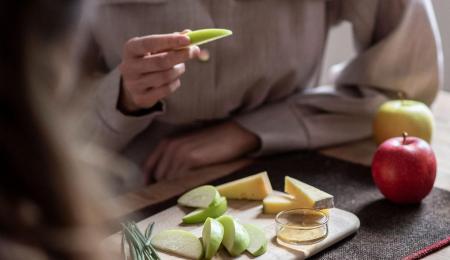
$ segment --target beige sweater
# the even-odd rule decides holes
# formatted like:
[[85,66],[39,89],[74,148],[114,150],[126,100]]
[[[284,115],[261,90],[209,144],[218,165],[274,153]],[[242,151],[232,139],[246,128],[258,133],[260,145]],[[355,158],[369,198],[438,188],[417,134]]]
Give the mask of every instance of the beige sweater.
[[[168,135],[207,125],[222,120],[234,120],[262,139],[261,153],[271,153],[302,149],[311,149],[364,138],[370,136],[372,117],[380,103],[402,91],[407,98],[420,100],[428,104],[432,102],[442,81],[442,54],[438,30],[430,1],[410,0],[180,0],[101,0],[94,20],[91,24],[92,39],[91,48],[96,55],[89,55],[96,66],[90,72],[101,72],[101,77],[91,80],[97,90],[95,135],[113,149],[122,150],[137,162],[142,162],[157,142]],[[163,111],[137,117],[126,116],[116,109],[120,79],[117,67],[121,60],[122,45],[131,37],[210,27],[227,28],[234,32],[233,36],[204,46],[212,54],[209,62],[191,61],[187,63],[187,72],[182,78],[182,88],[164,101]],[[331,26],[345,20],[351,23],[358,54],[347,63],[331,86],[317,86],[328,33]]]

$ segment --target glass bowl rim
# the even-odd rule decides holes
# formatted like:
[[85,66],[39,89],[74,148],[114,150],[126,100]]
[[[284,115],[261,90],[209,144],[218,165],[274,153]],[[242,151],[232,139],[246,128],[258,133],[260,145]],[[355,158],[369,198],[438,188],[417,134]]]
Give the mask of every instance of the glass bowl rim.
[[[282,211],[278,213],[275,217],[275,220],[276,224],[281,226],[282,227],[292,229],[303,230],[307,230],[316,229],[324,226],[328,224],[329,218],[327,214],[318,209],[302,208],[294,208],[296,209],[291,209]],[[317,225],[313,226],[306,227],[298,225],[298,224],[281,223],[280,220],[281,216],[290,213],[297,211],[301,211],[299,210],[312,212],[317,213],[318,213],[324,217],[324,219],[322,223],[318,223]]]

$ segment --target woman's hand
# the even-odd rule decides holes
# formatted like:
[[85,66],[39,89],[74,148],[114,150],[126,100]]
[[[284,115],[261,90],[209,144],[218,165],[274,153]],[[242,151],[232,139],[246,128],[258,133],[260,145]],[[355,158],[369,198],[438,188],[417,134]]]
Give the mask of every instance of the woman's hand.
[[152,178],[156,180],[167,179],[173,179],[182,176],[187,170],[200,167],[232,160],[240,157],[258,149],[260,145],[260,141],[257,136],[241,127],[236,123],[232,122],[228,122],[222,124],[182,136],[165,140],[160,143],[148,158],[144,166],[144,171],[147,175],[148,179]]
[[122,76],[122,83],[118,105],[119,109],[124,112],[134,112],[143,109],[151,108],[160,100],[177,90],[181,84],[179,78],[185,71],[185,66],[184,62],[197,56],[199,52],[199,48],[195,46],[184,48],[190,44],[190,40],[187,36],[180,33],[172,33],[174,34],[154,35],[132,38],[124,46],[122,58],[122,62],[119,66]]

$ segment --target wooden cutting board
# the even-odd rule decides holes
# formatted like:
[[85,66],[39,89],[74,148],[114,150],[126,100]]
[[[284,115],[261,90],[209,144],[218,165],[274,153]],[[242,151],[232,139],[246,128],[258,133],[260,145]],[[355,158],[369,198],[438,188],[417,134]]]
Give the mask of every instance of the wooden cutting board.
[[[289,246],[281,245],[277,242],[275,234],[275,224],[274,215],[263,214],[261,202],[256,201],[236,200],[229,200],[228,204],[229,208],[226,214],[232,215],[242,223],[251,223],[257,225],[265,230],[266,234],[270,241],[267,253],[257,258],[260,259],[281,259],[285,260],[292,259],[304,259],[313,255],[339,241],[357,231],[360,225],[359,219],[352,213],[336,208],[330,210],[329,229],[328,236],[322,241],[312,245],[296,246]],[[155,222],[154,230],[154,234],[166,229],[172,228],[176,228],[190,231],[201,238],[202,225],[185,225],[180,222],[182,218],[189,210],[178,206],[174,206],[138,223],[139,228],[143,231],[150,222]],[[111,252],[116,255],[120,254],[120,234],[116,234],[104,240],[104,246]],[[214,259],[232,259],[223,248],[222,248]],[[158,252],[162,259],[181,259],[181,258]],[[235,259],[253,259],[250,254],[246,253]]]

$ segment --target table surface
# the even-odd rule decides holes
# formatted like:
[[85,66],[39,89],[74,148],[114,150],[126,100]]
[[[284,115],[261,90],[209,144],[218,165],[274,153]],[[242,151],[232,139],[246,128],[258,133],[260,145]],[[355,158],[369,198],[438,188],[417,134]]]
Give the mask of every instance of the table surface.
[[[159,203],[175,197],[194,187],[207,183],[231,173],[251,163],[251,160],[245,159],[229,163],[207,167],[188,173],[189,177],[180,180],[168,181],[164,181],[151,185],[139,190],[127,193],[118,197],[114,198],[111,204],[115,206],[112,215],[118,218]],[[450,156],[450,93],[441,91],[432,107],[436,123],[432,144],[438,163],[438,171],[435,186],[450,191],[450,160],[447,160]],[[375,144],[370,140],[365,140],[357,142],[321,150],[320,152],[326,155],[348,161],[369,166],[371,162],[372,155],[376,148]],[[430,259],[439,260],[450,259],[450,246],[447,247],[428,256],[424,259]]]

